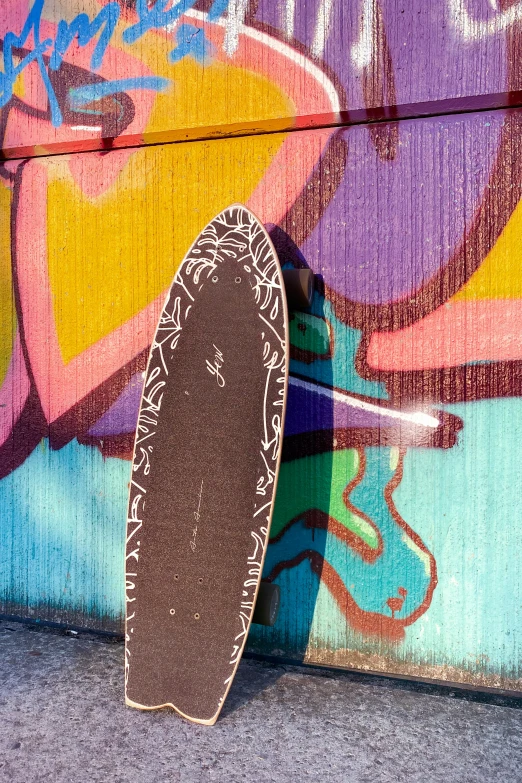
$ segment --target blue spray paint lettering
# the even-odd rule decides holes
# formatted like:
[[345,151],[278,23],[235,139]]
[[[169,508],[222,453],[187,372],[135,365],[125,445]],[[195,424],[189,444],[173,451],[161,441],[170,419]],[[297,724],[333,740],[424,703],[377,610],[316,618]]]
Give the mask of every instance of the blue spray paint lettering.
[[117,80],[87,84],[70,90],[69,94],[72,109],[79,109],[92,102],[117,92],[126,92],[134,90],[145,90],[161,91],[166,89],[169,85],[169,81],[160,77],[150,76]]
[[[58,102],[50,81],[43,55],[52,44],[52,39],[40,40],[40,32],[41,18],[44,0],[37,0],[29,13],[20,35],[18,36],[11,32],[5,34],[3,54],[4,58],[4,73],[0,72],[0,109],[12,98],[14,84],[18,76],[27,66],[36,61],[39,67],[49,100],[53,124],[57,125],[61,124],[61,113]],[[27,42],[32,31],[34,42],[34,49],[21,59],[16,67],[14,61],[13,48],[22,48]]]
[[[37,62],[48,98],[52,126],[59,127],[63,121],[63,115],[48,72],[58,70],[68,49],[76,37],[80,46],[85,47],[99,34],[91,59],[91,69],[96,72],[102,66],[104,57],[120,18],[120,6],[115,0],[105,5],[91,22],[86,13],[80,13],[69,23],[64,20],[59,21],[55,38],[41,39],[41,23],[45,0],[35,0],[19,36],[10,31],[5,34],[3,50],[3,73],[0,69],[0,109],[13,98],[14,85],[19,75],[33,62]],[[137,0],[137,22],[123,32],[122,37],[125,43],[133,43],[149,30],[163,28],[178,21],[181,16],[194,5],[195,0],[180,0],[175,6],[165,10],[171,0],[157,0],[150,8],[147,0]],[[135,78],[107,81],[76,88],[70,91],[71,109],[78,109],[93,101],[115,93],[131,90],[143,90],[164,91],[170,84],[170,80],[159,77],[144,76]],[[169,55],[170,62],[176,62],[189,55],[201,62],[208,62],[213,47],[202,29],[192,25],[182,25],[176,34],[177,46]],[[228,0],[215,0],[208,14],[209,21],[216,22],[228,7]],[[17,57],[12,50],[25,48],[32,32],[34,48],[22,57]]]
[[[180,0],[167,11],[166,7],[171,4],[171,0],[158,0],[150,6],[148,0],[137,0],[136,10],[138,21],[123,32],[122,37],[125,43],[130,44],[134,43],[147,32],[153,29],[161,29],[174,24],[189,10],[195,5],[196,0]],[[190,55],[201,61],[207,59],[212,48],[212,44],[206,37],[204,30],[191,25],[182,25],[177,34],[177,41],[178,45],[174,51],[170,53],[169,58],[172,62],[177,62],[185,55],[178,51],[180,47],[184,50],[186,55]],[[214,0],[207,17],[209,22],[216,22],[228,8],[229,0]],[[197,29],[198,35],[194,35]]]
[[53,53],[50,60],[49,66],[52,70],[56,70],[60,67],[64,55],[76,36],[80,46],[86,46],[103,27],[102,32],[93,53],[91,60],[91,68],[96,71],[102,64],[105,52],[118,22],[120,14],[120,8],[117,2],[111,2],[102,9],[91,23],[86,13],[79,14],[69,25],[64,19],[59,22]]
[[[40,32],[43,8],[45,0],[35,0],[19,36],[9,32],[5,35],[3,56],[4,62],[4,72],[0,72],[0,108],[6,105],[12,97],[15,82],[20,73],[33,62],[37,62],[48,97],[52,124],[57,128],[63,123],[63,117],[56,94],[49,76],[49,70],[55,71],[60,67],[64,55],[76,36],[80,46],[86,46],[102,30],[91,59],[91,67],[96,71],[102,64],[103,58],[119,18],[120,12],[118,3],[112,2],[103,8],[91,23],[86,14],[79,14],[69,25],[64,19],[59,22],[55,40],[48,38],[42,41]],[[110,82],[103,82],[103,95],[113,94],[122,90],[122,84],[128,89],[143,89],[164,90],[168,85],[168,80],[139,77],[131,80],[117,80]],[[34,48],[15,65],[15,56],[12,50],[23,48],[33,33]],[[47,66],[43,57],[55,44]],[[82,99],[87,102],[80,89],[80,96],[76,95],[77,107],[81,104]]]
[[224,13],[228,9],[229,0],[216,0],[213,4],[208,13],[208,21],[212,22],[216,22]]
[[137,22],[123,32],[122,37],[125,43],[132,44],[136,42],[140,37],[150,30],[163,28],[174,23],[188,10],[195,4],[195,0],[180,0],[169,11],[165,10],[166,6],[170,4],[171,0],[158,0],[150,8],[147,0],[137,0],[136,11],[138,18]]
[[176,39],[177,47],[169,54],[169,60],[173,63],[178,62],[186,56],[192,56],[197,62],[206,63],[210,61],[214,47],[206,37],[203,29],[190,24],[182,24],[176,31]]

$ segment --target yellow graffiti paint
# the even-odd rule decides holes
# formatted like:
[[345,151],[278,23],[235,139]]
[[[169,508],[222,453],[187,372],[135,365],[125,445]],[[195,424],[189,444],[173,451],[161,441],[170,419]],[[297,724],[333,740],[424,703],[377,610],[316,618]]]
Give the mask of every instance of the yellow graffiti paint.
[[[295,115],[295,108],[274,84],[261,76],[247,71],[217,62],[204,68],[191,58],[186,58],[176,65],[160,69],[157,75],[163,75],[173,80],[172,85],[168,91],[157,95],[146,133],[164,130],[175,116],[175,125],[182,128],[223,126],[239,121],[248,123],[259,117],[259,106],[271,107],[269,112],[277,117],[286,117]],[[227,97],[226,101],[221,98],[225,93]]]
[[522,202],[519,202],[496,243],[481,265],[468,281],[453,298],[452,301],[464,300],[522,298]]
[[25,99],[25,82],[24,73],[22,70],[18,75],[14,83],[13,88],[13,94],[17,97],[21,99]]
[[4,184],[0,182],[0,387],[3,382],[11,359],[14,335],[16,330],[16,315],[13,291],[10,239],[10,226],[11,192]]
[[[191,243],[206,224],[225,207],[234,202],[246,202],[284,141],[285,135],[279,135],[183,144],[140,149],[133,153],[108,189],[97,197],[86,195],[73,178],[67,158],[51,159],[47,162],[49,181],[47,196],[47,233],[49,276],[57,332],[63,360],[66,363],[138,313],[168,287],[178,266]],[[117,152],[107,157],[97,156],[100,168],[86,170],[84,176],[103,180],[106,166]]]
[[390,448],[389,460],[390,470],[394,473],[399,465],[400,455],[400,450],[398,447],[394,446]]
[[[170,79],[171,85],[167,91],[158,93],[155,97],[152,111],[144,135],[175,128],[209,128],[225,126],[240,122],[246,124],[260,119],[275,119],[293,117],[296,110],[292,101],[271,81],[262,75],[217,59],[203,65],[189,56],[172,65],[168,56],[174,47],[173,37],[150,33],[132,45],[121,44],[121,48],[130,56],[139,59],[154,75]],[[120,33],[125,28],[120,24]]]

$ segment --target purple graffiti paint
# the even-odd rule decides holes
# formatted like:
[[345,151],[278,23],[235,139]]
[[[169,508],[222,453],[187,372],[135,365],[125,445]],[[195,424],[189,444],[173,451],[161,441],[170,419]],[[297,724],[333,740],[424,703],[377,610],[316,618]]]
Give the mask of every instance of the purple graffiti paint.
[[99,420],[91,428],[88,433],[91,437],[100,437],[120,434],[134,432],[136,428],[139,408],[143,385],[143,377],[141,372],[134,375],[120,396]]
[[411,295],[448,264],[474,218],[495,162],[504,115],[501,111],[471,115],[403,121],[398,129],[397,154],[393,160],[383,160],[379,157],[368,128],[360,126],[342,132],[348,144],[348,158],[344,178],[318,225],[302,247],[303,255],[315,271],[323,274],[327,284],[349,299],[368,304],[390,303]]

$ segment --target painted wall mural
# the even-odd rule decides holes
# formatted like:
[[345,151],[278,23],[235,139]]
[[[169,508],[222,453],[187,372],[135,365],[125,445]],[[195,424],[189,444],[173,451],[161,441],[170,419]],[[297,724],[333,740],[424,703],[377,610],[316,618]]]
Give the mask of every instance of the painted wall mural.
[[282,468],[264,577],[282,584],[282,611],[274,629],[252,628],[249,648],[269,655],[522,690],[522,556],[517,540],[522,432],[522,180],[521,47],[522,3],[505,0],[440,0],[428,9],[418,0],[402,15],[391,0],[365,0],[347,5],[335,0],[256,2],[17,0],[0,10],[0,111],[4,156],[0,171],[0,611],[109,630],[121,630],[124,594],[121,574],[130,460],[146,358],[166,289],[185,252],[203,226],[231,201],[245,202],[267,226],[284,266],[310,266],[317,275],[311,311],[292,315],[291,374]]

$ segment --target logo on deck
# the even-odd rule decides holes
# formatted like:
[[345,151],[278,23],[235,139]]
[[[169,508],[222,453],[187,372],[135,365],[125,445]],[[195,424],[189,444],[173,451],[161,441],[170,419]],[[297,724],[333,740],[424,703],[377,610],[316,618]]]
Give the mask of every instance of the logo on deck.
[[217,346],[213,343],[213,347],[215,350],[215,356],[213,362],[206,360],[206,365],[209,372],[216,377],[217,383],[220,388],[223,388],[225,385],[225,380],[221,372],[221,368],[223,367],[224,363],[224,358],[222,353]]

